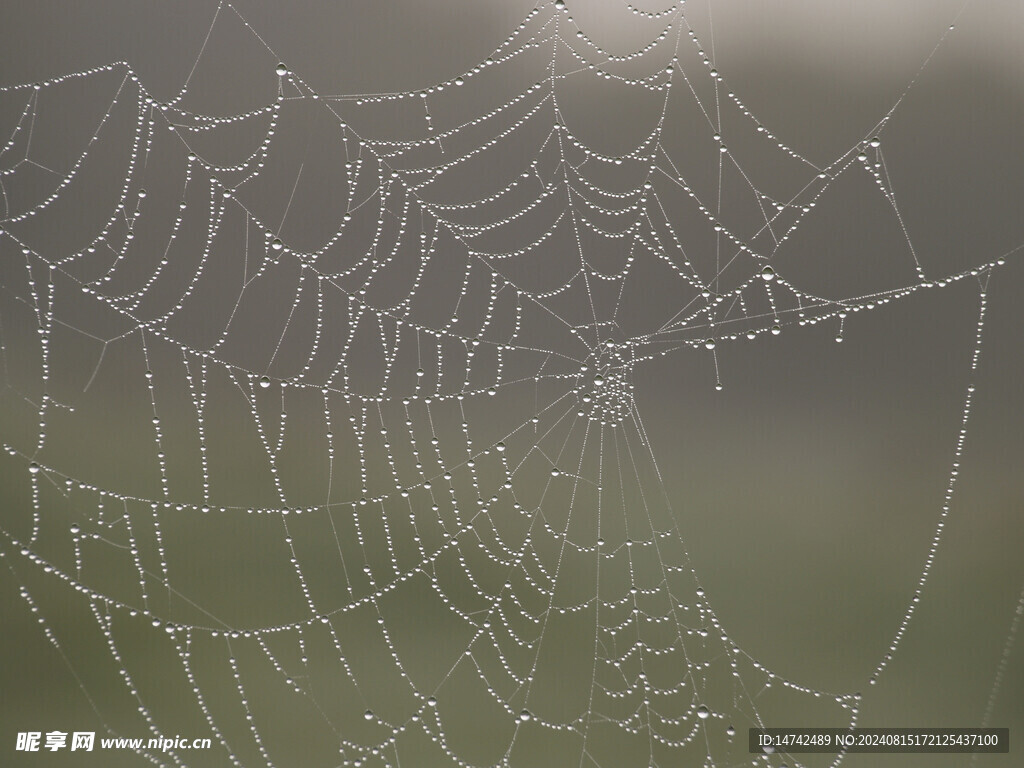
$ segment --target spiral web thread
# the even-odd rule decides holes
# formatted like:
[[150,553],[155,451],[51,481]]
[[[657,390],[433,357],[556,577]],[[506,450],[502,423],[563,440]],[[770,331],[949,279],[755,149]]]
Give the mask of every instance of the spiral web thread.
[[[172,737],[187,727],[214,735],[216,765],[295,765],[273,722],[291,708],[314,724],[329,765],[542,765],[538,750],[581,765],[804,765],[791,756],[747,754],[743,728],[763,724],[761,708],[773,696],[813,702],[813,711],[842,725],[857,723],[860,692],[825,692],[778,676],[730,640],[693,572],[634,398],[634,374],[647,360],[671,354],[718,355],[723,347],[770,340],[792,326],[834,324],[840,342],[845,320],[920,291],[976,280],[981,298],[971,372],[979,365],[988,278],[1007,257],[943,277],[928,276],[906,235],[906,285],[837,301],[804,291],[772,262],[839,178],[866,173],[905,234],[880,139],[902,96],[869,134],[826,166],[816,167],[761,124],[728,87],[679,4],[654,13],[628,8],[653,26],[651,43],[625,56],[601,49],[560,2],[536,7],[486,60],[456,78],[410,93],[322,95],[282,63],[230,3],[219,6],[213,25],[236,24],[266,48],[267,75],[278,94],[267,106],[224,117],[189,111],[191,79],[174,99],[160,103],[125,62],[2,90],[25,106],[4,148],[4,303],[36,326],[38,376],[19,401],[34,417],[34,440],[4,440],[4,450],[28,472],[32,514],[4,522],[3,560],[50,642],[74,670],[74,639],[62,636],[27,584],[57,584],[91,614],[137,716],[103,728]],[[80,398],[100,379],[108,350],[126,350],[145,404],[133,426],[146,431],[148,474],[119,486],[74,474],[50,455],[79,403],[58,390],[63,355],[82,345],[98,351]],[[336,230],[311,250],[287,236],[295,188],[276,210],[253,201],[288,122],[309,116],[331,121],[345,158]],[[182,529],[200,537],[212,526],[270,539],[269,562],[294,599],[230,619],[181,582]],[[613,81],[660,104],[646,136],[622,156],[601,155],[563,120],[559,91],[581,76]],[[45,236],[87,192],[76,183],[117,123],[131,139],[115,206],[79,248],[53,253]],[[63,172],[51,170],[30,143],[36,118],[64,88],[115,92],[78,158]],[[668,138],[670,103],[700,117],[719,170],[717,189],[692,187]],[[722,134],[744,125],[761,148],[806,180],[797,195],[779,200],[755,186]],[[188,692],[192,719],[162,726],[162,694],[123,649],[140,633],[169,660],[169,683]],[[942,512],[914,596],[869,684],[883,672],[910,623],[935,559],[955,486],[974,389],[968,387]],[[244,491],[221,463],[227,429],[219,414],[239,406],[261,462]],[[631,329],[625,306],[651,276],[670,283],[678,304],[647,329]],[[280,323],[255,343],[234,323],[267,294],[285,298]],[[241,160],[222,162],[203,142],[241,128],[257,138]],[[721,197],[724,170],[741,179],[755,215],[731,217]],[[517,85],[480,114],[452,118],[466,93],[499,92],[500,77]],[[509,178],[494,175],[494,154],[533,140],[530,161]],[[50,190],[23,206],[14,192],[26,171],[42,170]],[[194,765],[210,756],[139,749],[139,758],[157,765]],[[433,661],[417,651],[417,621],[438,623]],[[210,285],[221,312],[198,333],[189,315],[209,301]],[[106,336],[61,307],[83,304],[104,318]],[[415,137],[374,136],[364,125],[397,124]],[[404,617],[403,600],[423,605],[419,618]],[[75,674],[99,718],[105,708]],[[561,685],[571,689],[568,703],[552,704]],[[231,280],[213,275],[223,263],[235,270]],[[305,483],[305,460],[320,483]]]

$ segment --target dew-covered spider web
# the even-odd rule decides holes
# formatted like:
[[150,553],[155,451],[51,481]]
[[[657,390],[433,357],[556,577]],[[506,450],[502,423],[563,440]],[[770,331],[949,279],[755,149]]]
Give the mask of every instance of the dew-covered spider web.
[[[839,755],[747,754],[747,728],[780,724],[859,725],[865,691],[884,677],[924,598],[955,498],[982,355],[989,287],[1018,260],[1016,251],[972,254],[953,269],[933,265],[907,228],[887,133],[932,55],[862,137],[825,162],[812,161],[754,114],[714,61],[713,27],[690,19],[687,4],[615,7],[646,36],[636,48],[609,49],[588,29],[585,3],[541,2],[488,56],[456,76],[409,91],[345,94],[319,91],[274,50],[274,36],[222,1],[188,80],[177,95],[156,95],[126,61],[3,89],[1,339],[4,358],[4,460],[18,479],[2,519],[3,571],[108,736],[212,736],[211,751],[136,749],[135,763],[174,766],[787,766],[853,763]],[[913,542],[914,572],[881,654],[856,688],[834,690],[780,673],[729,632],[693,563],[687,500],[673,495],[669,480],[687,469],[657,455],[647,431],[660,414],[641,398],[650,367],[667,358],[704,390],[729,389],[726,361],[807,333],[835,344],[870,315],[926,294],[969,305],[969,326],[948,353],[962,379],[953,412],[943,413],[948,458],[927,533]],[[834,252],[815,217],[837,197],[863,203],[879,245],[867,278]],[[596,94],[616,102],[628,146],[612,153],[602,126],[573,116]],[[213,95],[226,79],[235,86],[220,109]],[[945,19],[931,55],[955,32]]]

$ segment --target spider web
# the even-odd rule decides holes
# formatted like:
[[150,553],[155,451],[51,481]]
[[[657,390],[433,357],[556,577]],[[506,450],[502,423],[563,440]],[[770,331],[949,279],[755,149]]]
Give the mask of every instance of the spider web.
[[[977,288],[976,329],[963,361],[973,377],[981,354],[989,279],[1006,255],[951,273],[929,274],[906,232],[885,155],[885,131],[903,95],[865,136],[825,165],[815,165],[763,125],[734,92],[681,5],[631,13],[649,22],[649,40],[631,52],[605,51],[562,3],[542,3],[484,60],[459,76],[413,92],[321,94],[283,62],[231,4],[222,2],[191,76],[174,99],[157,100],[126,61],[2,91],[21,111],[3,151],[4,362],[30,345],[36,360],[31,378],[8,367],[8,386],[20,394],[3,448],[28,476],[28,499],[3,522],[5,565],[50,642],[68,662],[109,735],[212,733],[216,754],[138,749],[138,757],[157,765],[282,765],[299,748],[307,765],[836,765],[843,756],[747,755],[745,728],[771,724],[769,712],[812,712],[819,724],[857,725],[861,691],[827,691],[778,675],[730,638],[693,566],[634,394],[645,366],[666,354],[710,358],[719,390],[719,352],[824,323],[839,342],[853,317],[916,294],[968,283]],[[785,256],[838,186],[851,181],[879,202],[899,264],[868,289],[839,297],[788,268]],[[244,40],[258,105],[225,114],[200,111],[210,43],[223,33]],[[593,126],[572,124],[564,107],[587,78],[611,85],[636,115],[635,141],[621,154],[602,153]],[[868,684],[884,672],[913,618],[936,557],[955,489],[975,388],[969,380],[943,504],[912,598]],[[94,696],[60,614],[87,615],[123,689],[108,702]],[[50,168],[35,125],[72,102],[75,156],[61,172]],[[299,180],[318,172],[331,183],[319,201],[303,198]],[[59,583],[65,607],[44,609],[32,585]],[[117,432],[114,463],[89,454],[84,445]],[[312,205],[333,213],[324,232],[305,213]],[[290,152],[329,143],[330,157]],[[96,118],[74,100],[85,92]],[[12,335],[10,318],[33,334]],[[244,587],[266,599],[240,599]]]

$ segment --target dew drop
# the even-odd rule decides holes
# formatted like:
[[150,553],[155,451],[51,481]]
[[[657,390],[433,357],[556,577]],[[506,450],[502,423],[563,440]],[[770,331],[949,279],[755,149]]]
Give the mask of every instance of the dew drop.
[[773,281],[775,277],[775,273],[774,269],[770,266],[765,266],[761,273],[761,278],[767,282]]
[[283,63],[279,63],[276,68],[276,74],[281,77],[283,77],[288,74],[288,68]]
[[372,710],[366,710],[364,714],[364,718],[369,721],[369,720],[373,720],[375,716]]
[[272,250],[278,251],[282,250],[283,246],[283,242],[278,238],[274,238],[271,244]]
[[706,719],[710,716],[710,712],[706,706],[702,705],[697,708],[697,714],[700,719]]
[[261,377],[259,384],[261,388],[269,388],[270,384],[270,380],[268,376],[265,375]]

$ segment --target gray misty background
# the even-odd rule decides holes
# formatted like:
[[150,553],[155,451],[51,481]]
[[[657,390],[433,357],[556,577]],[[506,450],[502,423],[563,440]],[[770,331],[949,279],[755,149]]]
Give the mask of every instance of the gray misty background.
[[[782,676],[819,691],[864,691],[860,725],[978,726],[992,701],[991,726],[1009,726],[1016,740],[1024,723],[1024,669],[1018,637],[993,700],[993,684],[1024,582],[1022,357],[1019,308],[1024,297],[1024,261],[1013,252],[992,275],[976,393],[951,512],[927,587],[895,657],[874,687],[866,681],[889,645],[910,600],[940,514],[968,382],[978,308],[978,282],[970,278],[847,317],[839,345],[836,320],[718,346],[719,392],[711,353],[686,346],[634,370],[635,400],[691,561],[718,619],[747,654]],[[881,136],[902,223],[931,279],[986,264],[1024,243],[1024,6],[1006,0],[863,2],[687,2],[684,12],[731,90],[772,134],[815,164],[826,165],[863,139],[901,96],[903,100]],[[535,6],[513,1],[274,2],[240,0],[234,6],[273,51],[255,43],[234,12],[209,2],[39,2],[0,7],[0,82],[12,86],[126,60],[157,101],[172,100],[187,80],[186,110],[233,116],[274,102],[279,59],[323,98],[287,107],[277,133],[281,143],[245,203],[294,249],[317,249],[338,225],[344,156],[325,104],[333,104],[361,135],[397,139],[424,136],[420,104],[373,112],[327,96],[412,91],[449,80],[483,61]],[[76,409],[53,413],[44,451],[35,456],[41,376],[38,321],[21,249],[6,237],[0,240],[0,319],[4,354],[0,440],[16,454],[0,458],[2,648],[0,761],[7,765],[141,765],[144,758],[127,753],[23,755],[12,750],[18,730],[114,730],[125,736],[149,735],[86,600],[17,552],[34,524],[28,460],[56,468],[62,477],[42,490],[40,556],[75,571],[69,524],[96,517],[96,501],[58,493],[63,475],[141,498],[160,497],[149,397],[138,334],[106,344],[131,330],[58,282],[49,392]],[[295,621],[307,608],[290,579],[279,530],[256,516],[162,517],[178,593],[154,599],[154,611],[183,624],[268,627]],[[817,295],[843,299],[916,282],[900,223],[856,168],[827,194],[774,262],[782,275]],[[45,255],[70,253],[103,225],[117,201],[135,116],[128,96],[83,177],[86,188],[55,214],[8,228]],[[240,369],[279,380],[299,374],[316,321],[299,311],[295,333],[280,335],[296,292],[296,276],[284,266],[237,322],[220,352]],[[210,373],[206,433],[220,473],[216,505],[281,507],[236,384]],[[560,84],[563,119],[583,142],[610,157],[629,152],[650,130],[660,108],[650,95],[592,78]],[[122,78],[107,75],[41,91],[31,157],[63,174],[86,147]],[[118,646],[158,725],[189,737],[210,734],[160,631],[125,621]],[[179,348],[148,335],[175,498],[202,499],[195,416]],[[264,707],[260,730],[276,765],[328,765],[332,735],[305,713],[273,708],[289,691],[255,671],[241,679]],[[321,504],[326,471],[322,400],[299,398],[287,416],[298,436],[279,464],[299,506]],[[153,271],[183,180],[182,152],[161,151],[162,123],[144,184],[157,231],[138,230],[141,256],[117,276],[136,285]],[[667,118],[664,141],[696,189],[713,190],[719,157],[682,83]],[[214,344],[237,297],[234,273],[213,271],[187,311],[167,327],[190,350]],[[578,25],[603,48],[624,53],[646,44],[661,23],[637,18],[619,1],[569,2]],[[169,309],[196,269],[210,213],[205,178],[197,177],[160,299]],[[527,63],[431,108],[439,131],[492,109],[540,75]],[[535,154],[538,142],[525,141],[437,189],[438,201],[460,201],[500,188]],[[785,200],[805,183],[808,170],[755,137],[729,143],[771,195]],[[656,329],[687,302],[654,270],[643,273],[621,322],[625,336]],[[86,547],[90,585],[130,604],[139,586],[129,558]],[[394,615],[406,615],[425,670],[437,663],[428,652],[458,638],[410,592]],[[1012,766],[1013,755],[853,755],[849,766]],[[199,643],[194,652],[212,709],[238,696],[221,656]],[[196,138],[204,154],[228,164],[244,159],[268,126]],[[23,209],[53,192],[52,172],[32,166],[4,188],[9,212]],[[503,411],[529,413],[530,388],[466,416],[486,436],[507,433]],[[772,702],[765,700],[767,725],[818,724],[815,699]],[[398,680],[383,659],[367,656],[367,675],[383,710],[401,708]],[[465,743],[485,755],[492,735],[455,697],[447,704],[451,728],[473,731]],[[539,285],[559,277],[568,239],[516,277]],[[335,564],[315,552],[319,531],[299,529],[313,582],[331,584]],[[350,452],[335,473],[334,500],[359,498],[358,459]],[[244,764],[263,764],[238,713],[224,728]],[[711,104],[707,73],[684,38],[682,69]],[[0,137],[17,123],[28,93],[1,94]],[[512,765],[559,765],[542,743],[526,740]],[[224,262],[236,263],[249,229],[227,216]],[[55,652],[18,589],[29,589],[63,648]],[[683,220],[678,231],[698,261],[713,241]],[[359,659],[373,623],[354,617],[345,638]],[[491,240],[491,250],[522,247],[548,225],[527,219],[515,244]],[[568,629],[559,649],[566,669],[588,648]],[[111,265],[97,260],[68,268],[72,278],[93,280]],[[736,209],[739,228],[758,219],[725,189],[722,213]],[[360,720],[364,706],[338,695],[338,720]],[[228,765],[223,750],[188,757],[187,765]],[[384,488],[389,480],[382,448],[366,450]],[[555,712],[573,686],[552,684],[545,703]],[[345,336],[344,318],[334,314],[324,330],[329,342]],[[313,647],[310,676],[338,674],[315,664],[333,650]],[[154,559],[157,534],[145,527],[138,540]],[[445,306],[441,288],[426,285],[425,302]],[[486,295],[487,285],[473,282],[466,304]],[[372,221],[352,225],[365,248]],[[570,349],[572,340],[551,335],[549,349]],[[438,431],[458,434],[456,411]],[[607,764],[635,764],[611,748]]]

